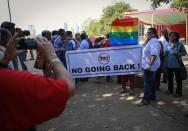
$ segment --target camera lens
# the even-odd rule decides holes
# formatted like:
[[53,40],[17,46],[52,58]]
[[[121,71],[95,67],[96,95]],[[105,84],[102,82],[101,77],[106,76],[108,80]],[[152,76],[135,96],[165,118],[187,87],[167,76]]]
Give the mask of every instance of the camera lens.
[[17,46],[17,49],[20,50],[25,50],[30,49],[28,50],[32,49],[36,49],[37,45],[37,43],[35,39],[25,39],[21,41],[20,41]]

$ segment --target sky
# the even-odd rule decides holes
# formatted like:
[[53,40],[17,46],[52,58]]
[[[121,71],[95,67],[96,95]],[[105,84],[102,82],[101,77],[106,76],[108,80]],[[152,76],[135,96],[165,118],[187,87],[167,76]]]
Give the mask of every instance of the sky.
[[[45,29],[51,30],[55,29],[64,28],[65,23],[67,23],[69,31],[70,30],[76,27],[76,25],[80,26],[87,18],[98,19],[99,19],[101,15],[104,8],[116,2],[123,1],[130,4],[131,7],[135,9],[142,10],[150,10],[150,2],[149,2],[145,0],[9,0],[10,2],[11,11],[12,17],[12,22],[16,23],[16,26],[21,28],[24,29],[28,29],[29,25],[34,25],[35,29],[38,33]],[[0,0],[0,23],[4,21],[9,21],[9,16],[7,4],[7,0]],[[165,5],[160,7],[161,8],[168,8],[169,6],[170,5]]]

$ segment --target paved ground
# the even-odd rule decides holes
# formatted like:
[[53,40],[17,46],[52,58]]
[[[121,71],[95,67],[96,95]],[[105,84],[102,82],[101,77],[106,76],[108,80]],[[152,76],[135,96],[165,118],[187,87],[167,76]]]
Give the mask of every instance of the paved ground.
[[[76,87],[76,95],[72,98],[70,100],[64,113],[58,117],[52,120],[46,122],[38,126],[38,131],[188,131],[188,118],[183,115],[188,114],[188,80],[183,81],[183,96],[180,98],[176,98],[171,95],[165,95],[164,93],[167,89],[167,84],[161,84],[161,91],[157,91],[157,96],[158,100],[150,106],[143,107],[139,107],[136,105],[143,95],[143,88],[136,88],[136,93],[134,96],[130,96],[128,92],[122,95],[119,94],[120,89],[120,85],[115,82],[109,83],[105,82],[104,78],[101,78],[101,82],[97,83],[94,77],[87,82],[81,84]],[[27,63],[31,69],[33,61],[28,61]],[[40,72],[32,69],[33,72]],[[116,77],[113,77],[114,81],[116,81]]]

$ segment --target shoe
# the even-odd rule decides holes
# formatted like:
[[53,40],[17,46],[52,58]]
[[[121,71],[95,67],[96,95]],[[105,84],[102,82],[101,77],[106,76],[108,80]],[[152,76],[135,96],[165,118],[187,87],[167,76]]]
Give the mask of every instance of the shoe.
[[141,102],[136,105],[139,106],[146,106],[150,105],[150,101],[148,100],[142,100]]
[[168,91],[167,91],[164,93],[168,95],[173,94],[172,92]]
[[135,92],[134,91],[130,91],[129,95],[135,95]]
[[123,88],[120,92],[120,94],[122,94],[126,92],[125,88],[124,90]]
[[30,58],[29,60],[34,60],[34,58]]
[[157,98],[155,97],[151,99],[150,100],[154,102],[158,100],[155,99]]
[[160,83],[166,83],[168,82],[164,80]]
[[158,88],[155,90],[161,92],[161,90],[162,89]]
[[114,82],[113,79],[107,79],[106,82]]
[[172,96],[176,97],[181,97],[182,95],[177,93]]
[[188,114],[183,115],[187,118],[188,118]]

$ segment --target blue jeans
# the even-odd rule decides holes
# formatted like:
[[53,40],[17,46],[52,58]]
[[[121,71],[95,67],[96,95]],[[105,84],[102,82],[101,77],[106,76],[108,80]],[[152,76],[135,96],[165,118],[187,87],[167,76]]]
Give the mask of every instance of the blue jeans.
[[24,52],[25,53],[20,53],[19,56],[19,60],[23,70],[27,70],[27,67],[25,63],[23,62],[26,61],[26,53]]
[[155,81],[156,71],[152,71],[144,70],[144,95],[143,100],[148,100],[146,101],[155,100],[156,99],[155,92],[155,84],[154,86]]
[[66,52],[62,50],[58,50],[60,51],[56,51],[57,56],[61,61],[66,69],[67,69],[66,58],[65,54]]
[[12,60],[13,66],[15,70],[18,70],[19,69],[18,58],[16,56],[16,58]]

